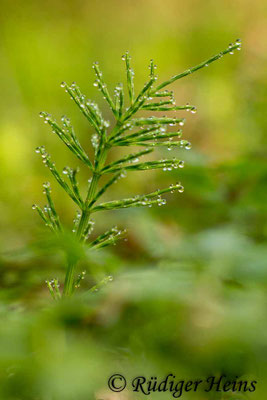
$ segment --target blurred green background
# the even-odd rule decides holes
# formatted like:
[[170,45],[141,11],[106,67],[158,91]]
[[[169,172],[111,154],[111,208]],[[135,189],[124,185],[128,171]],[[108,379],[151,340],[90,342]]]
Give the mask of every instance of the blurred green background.
[[[263,399],[266,395],[267,322],[266,318],[267,242],[266,61],[266,8],[263,1],[142,0],[84,1],[16,1],[0,0],[0,61],[1,79],[0,152],[1,214],[0,251],[0,399],[39,400],[132,399],[145,398],[129,390],[114,397],[107,388],[107,379],[112,373],[121,372],[128,378],[141,375],[162,377],[170,371],[180,377],[194,379],[223,374],[230,378],[255,379],[259,382],[255,393],[249,394],[248,398]],[[244,49],[172,85],[177,104],[192,103],[198,108],[197,115],[188,114],[183,136],[193,143],[192,151],[181,153],[186,163],[182,171],[133,173],[110,190],[109,199],[147,192],[180,180],[186,188],[183,194],[169,196],[166,207],[108,212],[97,218],[96,234],[115,223],[128,229],[128,241],[106,250],[85,254],[78,268],[88,270],[85,288],[107,274],[114,275],[114,281],[93,296],[85,292],[71,301],[53,305],[44,286],[44,280],[64,276],[64,254],[49,238],[40,220],[31,209],[32,203],[43,204],[42,183],[51,178],[33,149],[44,143],[59,167],[76,166],[76,161],[38,117],[40,110],[48,111],[58,118],[64,113],[71,118],[84,146],[90,148],[90,127],[60,86],[60,81],[76,81],[88,96],[97,100],[106,115],[110,113],[93,84],[92,62],[98,60],[110,87],[121,81],[124,70],[121,55],[128,49],[133,59],[136,85],[139,89],[147,78],[149,58],[154,58],[158,66],[159,82],[198,63],[222,50],[240,36]],[[71,223],[75,208],[51,179],[57,209],[66,225]],[[189,393],[183,395],[183,399],[241,399],[240,393]],[[85,185],[88,171],[82,171],[80,181]]]

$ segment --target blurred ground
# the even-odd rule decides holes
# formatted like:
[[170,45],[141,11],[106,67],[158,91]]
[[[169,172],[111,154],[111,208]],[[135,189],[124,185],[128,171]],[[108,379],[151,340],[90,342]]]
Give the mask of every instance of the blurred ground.
[[[177,1],[173,0],[103,1],[1,1],[0,24],[1,113],[0,118],[0,182],[1,186],[0,277],[1,320],[0,335],[0,394],[3,399],[80,400],[92,398],[94,392],[106,389],[106,379],[112,372],[123,371],[130,376],[143,373],[148,375],[163,374],[171,370],[182,376],[195,378],[224,373],[230,376],[255,377],[261,384],[251,398],[263,399],[266,388],[266,344],[267,222],[266,105],[266,7],[263,1]],[[114,275],[114,282],[96,296],[81,298],[66,304],[51,306],[43,283],[45,279],[63,275],[63,256],[48,244],[44,227],[31,209],[32,202],[43,203],[42,183],[48,179],[48,173],[33,150],[44,143],[60,167],[77,163],[37,116],[44,109],[59,118],[63,114],[70,116],[85,147],[90,145],[90,131],[85,121],[60,87],[60,81],[76,81],[88,96],[96,99],[108,115],[106,105],[93,86],[92,62],[98,60],[111,87],[121,80],[123,69],[121,55],[128,49],[132,55],[137,87],[141,86],[147,75],[149,58],[155,58],[160,81],[215,54],[240,37],[243,43],[242,51],[224,58],[208,68],[177,82],[173,87],[178,105],[189,102],[197,106],[198,114],[188,115],[183,135],[193,143],[193,150],[181,154],[186,163],[184,170],[167,172],[133,173],[109,192],[109,199],[150,191],[181,179],[185,187],[183,195],[169,196],[167,206],[143,210],[105,213],[105,220],[96,220],[100,232],[114,222],[129,229],[129,241],[96,255],[86,254],[79,268],[86,268],[91,280],[100,278],[106,273]],[[53,182],[53,191],[59,212],[65,222],[71,223],[75,209],[68,199],[63,202],[61,189]],[[86,173],[82,173],[80,180],[86,183]],[[183,398],[199,398],[188,393]]]

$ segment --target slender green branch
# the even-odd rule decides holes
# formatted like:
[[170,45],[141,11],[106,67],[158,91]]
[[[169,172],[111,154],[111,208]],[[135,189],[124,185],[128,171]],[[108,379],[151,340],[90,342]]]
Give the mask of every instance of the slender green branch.
[[133,82],[134,72],[130,65],[130,61],[131,57],[129,56],[129,52],[125,52],[127,53],[123,56],[122,57],[123,61],[124,59],[126,64],[127,80],[127,83],[129,98],[132,105],[134,101],[134,84]]
[[240,50],[241,46],[241,42],[238,38],[236,42],[234,45],[229,45],[228,48],[217,54],[205,61],[204,61],[196,66],[188,69],[183,72],[179,74],[174,76],[168,80],[158,85],[152,93],[152,95],[154,94],[163,88],[169,85],[175,81],[193,73],[200,69],[201,69],[208,66],[215,61],[219,59],[228,53],[233,54],[234,50]]

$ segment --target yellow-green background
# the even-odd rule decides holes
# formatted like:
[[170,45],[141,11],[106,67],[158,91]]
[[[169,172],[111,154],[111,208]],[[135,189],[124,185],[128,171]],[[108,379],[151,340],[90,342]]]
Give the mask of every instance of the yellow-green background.
[[[173,371],[193,378],[221,373],[257,377],[260,387],[250,398],[264,399],[266,363],[267,204],[266,101],[266,9],[264,1],[176,1],[172,0],[102,1],[0,1],[0,150],[1,218],[0,247],[1,349],[0,378],[2,382],[0,392],[3,399],[80,400],[92,398],[94,391],[107,388],[105,377],[115,371],[152,375]],[[115,281],[96,296],[57,306],[50,305],[43,281],[57,276],[64,278],[64,258],[57,246],[50,246],[40,220],[31,210],[32,203],[43,204],[42,183],[50,178],[58,210],[65,224],[70,226],[75,208],[52,180],[34,150],[39,145],[44,144],[60,168],[76,165],[76,161],[37,116],[41,110],[50,112],[59,119],[62,114],[70,116],[84,146],[89,148],[91,129],[60,86],[60,81],[77,82],[89,97],[98,101],[105,115],[111,116],[104,101],[92,85],[94,78],[91,64],[98,59],[110,88],[122,80],[123,66],[121,56],[126,49],[131,52],[137,89],[147,79],[149,59],[153,58],[158,66],[159,81],[198,63],[225,48],[238,37],[242,39],[243,49],[172,85],[178,104],[193,103],[199,111],[194,115],[188,114],[183,136],[193,143],[192,151],[181,154],[187,163],[182,171],[133,173],[110,190],[109,199],[145,192],[181,180],[185,188],[184,194],[169,196],[166,207],[143,210],[107,213],[97,218],[97,233],[115,223],[129,228],[128,241],[94,255],[87,254],[80,267],[88,270],[87,283],[112,272]],[[88,178],[87,171],[82,171],[80,181],[83,186]],[[199,393],[191,397],[206,399]]]

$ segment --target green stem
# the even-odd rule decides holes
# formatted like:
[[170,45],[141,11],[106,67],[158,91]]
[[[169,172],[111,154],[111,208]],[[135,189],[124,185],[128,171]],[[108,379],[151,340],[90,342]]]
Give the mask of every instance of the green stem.
[[100,177],[100,175],[94,171],[92,179],[87,195],[84,209],[82,213],[81,219],[77,230],[77,234],[78,240],[81,240],[83,232],[89,220],[90,214],[90,208],[88,208],[88,205],[95,195],[97,189],[97,185]]
[[71,296],[73,292],[74,273],[76,262],[73,262],[69,261],[68,263],[66,275],[64,285],[63,295],[66,296]]
[[[82,239],[82,235],[88,223],[90,216],[90,208],[88,207],[91,201],[94,197],[96,193],[97,189],[97,185],[100,177],[101,176],[98,171],[102,168],[107,156],[107,150],[105,146],[99,156],[99,161],[97,171],[94,171],[91,183],[89,187],[84,207],[81,217],[79,225],[77,231],[77,237],[79,241]],[[64,296],[71,296],[73,293],[74,287],[74,275],[76,264],[76,262],[69,262],[67,268],[64,286]]]
[[196,66],[186,70],[183,72],[179,74],[174,76],[170,79],[162,83],[155,88],[150,94],[152,95],[163,88],[167,86],[175,81],[184,77],[206,66],[207,66],[217,60],[223,56],[228,53],[232,53],[236,49],[240,48],[240,43],[230,46],[226,49],[220,53],[201,63]]

